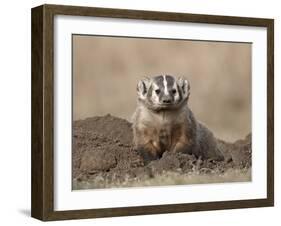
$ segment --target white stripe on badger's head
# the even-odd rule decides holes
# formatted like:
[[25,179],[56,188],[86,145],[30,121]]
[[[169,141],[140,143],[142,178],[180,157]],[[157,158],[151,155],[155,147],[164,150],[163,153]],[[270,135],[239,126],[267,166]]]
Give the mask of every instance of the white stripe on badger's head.
[[164,93],[165,95],[169,95],[168,88],[168,84],[166,79],[166,75],[163,75],[163,79]]

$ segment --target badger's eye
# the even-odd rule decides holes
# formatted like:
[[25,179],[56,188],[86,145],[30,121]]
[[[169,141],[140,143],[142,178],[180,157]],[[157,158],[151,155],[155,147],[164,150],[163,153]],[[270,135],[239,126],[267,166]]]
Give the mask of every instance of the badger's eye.
[[177,90],[176,89],[172,89],[172,93],[175,94],[176,94]]
[[157,95],[160,94],[160,89],[156,89],[155,92]]

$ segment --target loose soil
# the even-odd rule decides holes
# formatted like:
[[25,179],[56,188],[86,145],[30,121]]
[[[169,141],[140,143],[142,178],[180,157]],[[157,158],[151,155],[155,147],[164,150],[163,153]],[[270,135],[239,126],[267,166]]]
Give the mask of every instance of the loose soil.
[[132,147],[132,141],[133,137],[131,123],[125,120],[109,115],[101,117],[95,117],[73,122],[72,174],[73,178],[73,189],[82,189],[101,188],[116,187],[145,186],[182,184],[205,183],[247,181],[251,180],[251,135],[249,134],[245,139],[230,143],[218,140],[226,160],[222,162],[217,162],[210,159],[206,160],[197,159],[194,155],[179,153],[172,154],[166,151],[161,158],[147,163],[143,159]]

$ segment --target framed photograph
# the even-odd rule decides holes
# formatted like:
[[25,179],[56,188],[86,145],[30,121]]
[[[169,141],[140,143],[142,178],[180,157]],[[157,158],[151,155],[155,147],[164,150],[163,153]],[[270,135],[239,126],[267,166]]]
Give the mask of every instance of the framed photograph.
[[176,13],[52,5],[43,5],[32,9],[32,206],[32,216],[41,220],[58,220],[211,210],[274,206],[274,20],[270,19]]

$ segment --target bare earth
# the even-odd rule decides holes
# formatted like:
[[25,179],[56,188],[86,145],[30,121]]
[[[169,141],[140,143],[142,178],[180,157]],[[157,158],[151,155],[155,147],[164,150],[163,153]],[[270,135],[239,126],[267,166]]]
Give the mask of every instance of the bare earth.
[[73,181],[73,189],[85,189],[100,188],[156,186],[207,183],[236,182],[251,181],[251,135],[249,134],[245,139],[230,143],[219,140],[222,149],[226,159],[224,162],[216,162],[212,160],[204,160],[198,159],[194,156],[183,153],[164,153],[161,159],[145,163],[141,156],[132,147],[132,138],[133,138],[131,125],[128,121],[109,115],[101,117],[88,118],[84,120],[75,121],[73,125],[72,171]]

